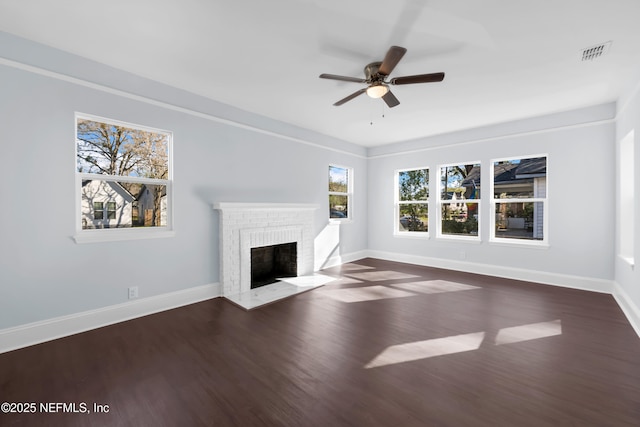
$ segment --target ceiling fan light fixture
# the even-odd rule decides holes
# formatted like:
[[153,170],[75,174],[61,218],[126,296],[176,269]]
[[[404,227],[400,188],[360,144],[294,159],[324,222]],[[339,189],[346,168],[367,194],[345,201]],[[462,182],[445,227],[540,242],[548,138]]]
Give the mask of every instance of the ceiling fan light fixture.
[[376,84],[369,86],[366,91],[367,95],[372,98],[380,98],[384,96],[389,90],[388,86],[383,84]]

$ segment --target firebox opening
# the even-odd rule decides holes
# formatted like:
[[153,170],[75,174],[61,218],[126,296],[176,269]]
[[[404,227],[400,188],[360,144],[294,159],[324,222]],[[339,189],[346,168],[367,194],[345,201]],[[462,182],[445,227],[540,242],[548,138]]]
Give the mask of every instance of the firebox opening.
[[251,289],[257,288],[265,285],[277,282],[280,277],[297,277],[297,242],[293,242],[283,244],[268,246],[251,248]]

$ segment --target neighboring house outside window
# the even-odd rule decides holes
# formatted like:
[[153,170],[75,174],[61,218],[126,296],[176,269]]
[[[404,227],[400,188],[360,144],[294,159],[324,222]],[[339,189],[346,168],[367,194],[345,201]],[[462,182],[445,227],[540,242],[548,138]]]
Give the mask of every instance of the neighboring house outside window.
[[428,222],[429,184],[429,168],[420,168],[416,169],[400,170],[396,172],[395,211],[395,215],[396,221],[394,230],[394,234],[399,235],[413,235],[428,236]]
[[445,165],[440,167],[440,191],[438,217],[438,228],[437,233],[438,237],[449,237],[479,240],[479,228],[480,220],[479,216],[480,196],[480,185],[481,167],[480,162]]
[[329,165],[329,218],[333,220],[343,220],[352,218],[351,208],[352,198],[352,184],[353,174],[351,168]]
[[546,154],[534,157],[493,160],[492,177],[491,205],[492,233],[491,240],[505,242],[535,244],[547,243],[547,175],[547,159]]
[[82,203],[81,207],[82,213],[82,223],[84,229],[107,228],[115,228],[132,227],[133,225],[131,220],[132,204],[135,199],[133,195],[117,182],[113,181],[99,180],[82,180]]
[[76,156],[79,198],[79,230],[150,227],[155,228],[169,228],[170,220],[168,213],[168,197],[171,184],[170,163],[170,148],[172,136],[169,132],[102,118],[76,114]]

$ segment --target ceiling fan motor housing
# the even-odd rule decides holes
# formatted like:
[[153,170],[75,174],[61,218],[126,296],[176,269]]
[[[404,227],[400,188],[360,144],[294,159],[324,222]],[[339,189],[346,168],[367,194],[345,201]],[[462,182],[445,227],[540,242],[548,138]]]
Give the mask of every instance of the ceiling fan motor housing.
[[385,76],[379,75],[379,69],[382,63],[383,62],[373,62],[365,66],[364,71],[367,81],[371,83],[378,81],[383,81]]

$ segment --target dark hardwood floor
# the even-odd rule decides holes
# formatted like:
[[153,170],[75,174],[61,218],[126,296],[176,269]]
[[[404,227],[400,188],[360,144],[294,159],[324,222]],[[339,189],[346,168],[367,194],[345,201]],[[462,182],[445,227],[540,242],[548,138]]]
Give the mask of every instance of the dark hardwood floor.
[[[0,426],[388,426],[514,426],[640,426],[640,341],[612,297],[608,295],[370,259],[366,259],[323,271],[340,279],[325,286],[249,312],[219,298],[0,355],[0,402],[37,403],[36,413],[0,414]],[[77,410],[91,413],[69,413],[55,403],[75,404]],[[95,412],[94,404],[109,405],[106,413]],[[59,412],[43,413],[42,405]]]

